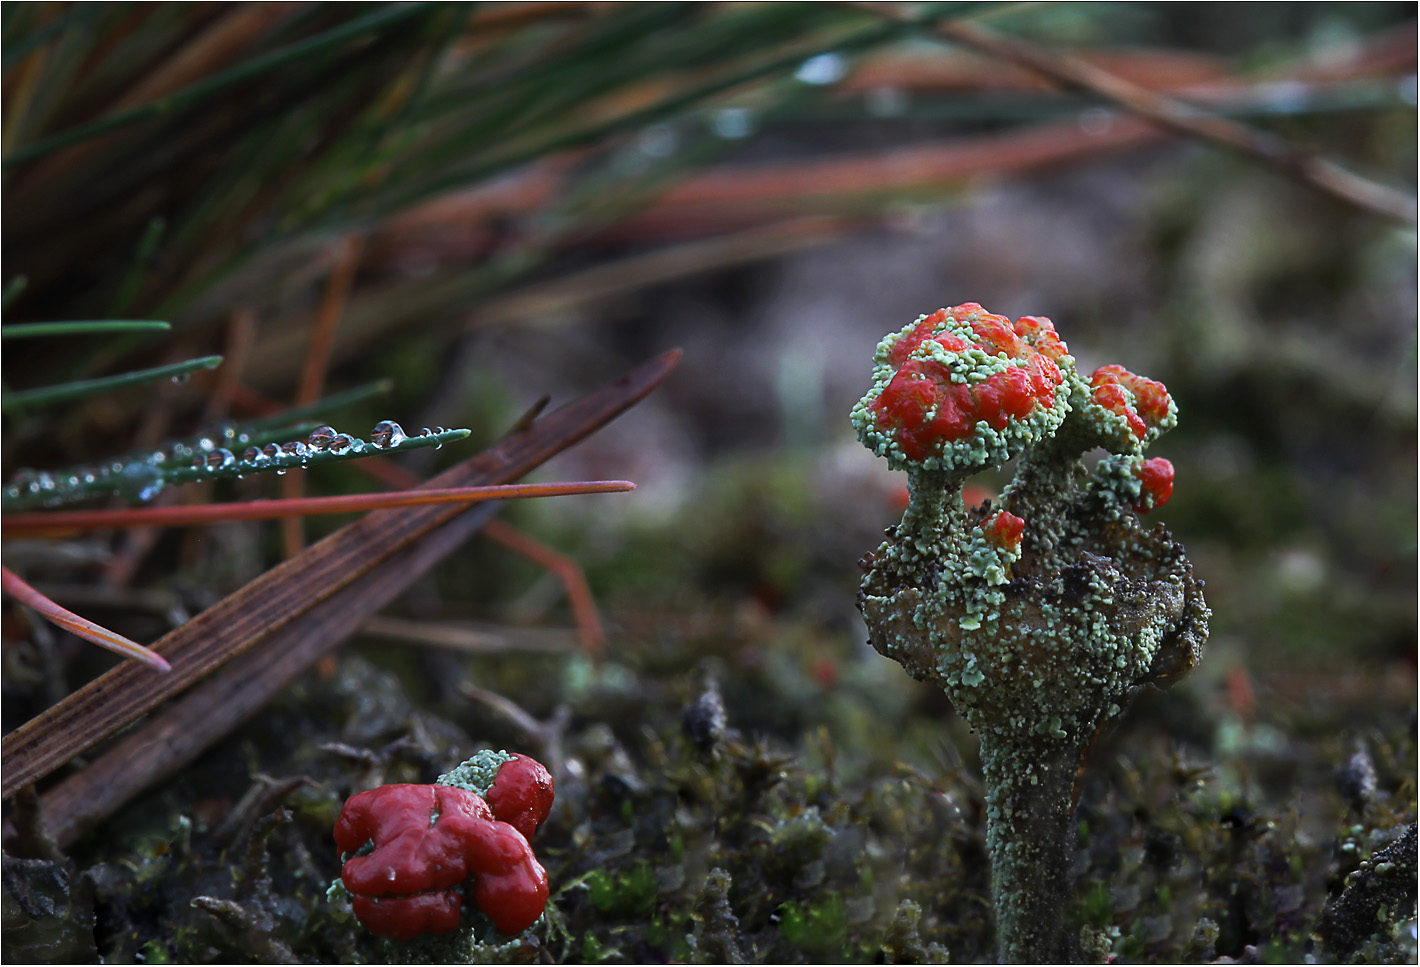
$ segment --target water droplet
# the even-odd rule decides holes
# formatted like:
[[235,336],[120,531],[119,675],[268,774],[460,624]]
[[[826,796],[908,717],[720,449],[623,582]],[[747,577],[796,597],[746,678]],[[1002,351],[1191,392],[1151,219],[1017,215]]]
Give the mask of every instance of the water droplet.
[[198,442],[198,448],[204,452],[209,452],[213,450],[218,446],[215,440],[209,437],[203,437]]
[[207,455],[206,460],[208,470],[229,468],[236,463],[236,457],[231,451],[225,448],[219,448]]
[[406,439],[405,433],[397,422],[387,420],[376,424],[370,434],[370,441],[376,449],[387,449],[396,447]]
[[269,460],[273,460],[282,454],[282,449],[280,445],[275,443],[268,443],[262,449],[263,456]]
[[44,491],[52,491],[56,489],[57,485],[52,475],[47,472],[41,472],[38,476],[37,480],[38,488]]
[[843,55],[833,52],[813,56],[802,63],[794,75],[796,79],[804,83],[814,85],[826,85],[835,83],[846,75],[849,65]]
[[176,385],[185,385],[189,380],[189,373],[181,373],[171,377],[170,382]]
[[353,437],[345,433],[339,433],[329,442],[328,447],[331,452],[336,453],[344,453],[350,450],[355,441]]
[[284,452],[288,455],[295,456],[303,460],[309,459],[312,452],[310,448],[304,442],[298,441],[293,441],[285,445]]
[[288,471],[284,468],[280,468],[275,471],[277,475],[285,475]]
[[332,426],[325,425],[317,428],[311,432],[307,439],[310,448],[318,452],[328,449],[337,438],[337,433]]
[[258,464],[262,463],[266,461],[266,457],[258,447],[249,447],[244,450],[241,458],[243,462]]
[[126,465],[118,476],[117,487],[119,493],[126,499],[136,502],[146,502],[152,500],[162,490],[164,485],[161,471],[158,467],[146,460]]

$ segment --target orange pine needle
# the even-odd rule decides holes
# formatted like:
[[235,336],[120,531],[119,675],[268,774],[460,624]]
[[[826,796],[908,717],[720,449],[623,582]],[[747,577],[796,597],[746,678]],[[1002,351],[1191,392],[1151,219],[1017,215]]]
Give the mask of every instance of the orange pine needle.
[[181,506],[108,510],[49,512],[6,515],[0,522],[4,534],[62,536],[93,529],[146,526],[186,526],[213,523],[354,512],[445,502],[476,503],[486,501],[631,491],[636,486],[630,481],[586,481],[565,483],[516,484],[444,489],[426,489],[396,492]]
[[483,530],[484,536],[526,557],[544,568],[561,582],[566,592],[583,646],[593,657],[600,658],[604,655],[606,638],[586,576],[578,562],[496,518],[485,523]]
[[162,656],[148,648],[98,625],[60,606],[25,582],[7,568],[0,567],[0,578],[3,582],[3,591],[17,601],[33,609],[50,622],[84,639],[123,656],[140,661],[159,671],[170,672],[171,666]]

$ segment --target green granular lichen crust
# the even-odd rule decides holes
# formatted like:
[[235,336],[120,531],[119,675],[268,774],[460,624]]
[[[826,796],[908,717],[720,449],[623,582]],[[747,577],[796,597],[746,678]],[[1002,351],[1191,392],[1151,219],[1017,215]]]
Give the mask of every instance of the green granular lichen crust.
[[466,790],[484,797],[493,784],[498,772],[505,763],[517,757],[505,751],[484,750],[477,753],[437,779],[436,783]]

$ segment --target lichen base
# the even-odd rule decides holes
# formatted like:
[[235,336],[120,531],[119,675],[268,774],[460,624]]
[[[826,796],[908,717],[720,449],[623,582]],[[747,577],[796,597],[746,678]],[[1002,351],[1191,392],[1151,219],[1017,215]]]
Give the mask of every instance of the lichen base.
[[981,735],[981,752],[987,797],[987,844],[992,870],[992,895],[1001,963],[1080,963],[1082,955],[1069,925],[1073,902],[1070,880],[1073,805],[1072,792],[1083,751],[1075,740],[1036,736],[1024,742],[989,731]]

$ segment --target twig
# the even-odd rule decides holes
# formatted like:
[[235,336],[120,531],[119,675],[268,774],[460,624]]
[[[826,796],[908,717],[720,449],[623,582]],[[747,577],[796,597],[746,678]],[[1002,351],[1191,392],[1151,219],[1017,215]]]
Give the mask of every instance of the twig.
[[[493,508],[468,509],[433,507],[379,512],[353,523],[257,579],[165,638],[168,656],[183,659],[160,685],[144,688],[136,675],[121,668],[102,677],[6,737],[3,744],[4,796],[50,772],[219,666],[227,666],[144,728],[135,731],[81,771],[44,794],[42,802],[57,842],[68,843],[150,784],[177,771],[261,707],[484,524]],[[469,485],[514,479],[586,436],[648,394],[675,365],[679,351],[656,358],[609,385],[544,417],[529,428],[430,481],[431,486]]]
[[565,777],[565,756],[562,749],[564,732],[571,719],[571,709],[565,705],[559,705],[545,723],[537,719],[519,705],[507,697],[465,682],[458,689],[464,696],[485,706],[496,712],[538,746],[541,757],[555,778]]
[[526,557],[551,573],[565,588],[583,646],[593,657],[600,658],[604,653],[606,636],[584,572],[576,560],[563,554],[503,521],[492,519],[484,529],[484,536]]
[[456,624],[405,620],[380,616],[369,619],[359,630],[362,635],[384,638],[411,644],[436,647],[468,653],[483,654],[518,651],[570,652],[578,647],[578,634],[572,630],[515,628],[493,625],[471,626],[462,623]]
[[[332,270],[318,311],[311,328],[294,406],[307,406],[319,398],[329,365],[337,327],[344,313],[360,258],[363,244],[359,236],[351,236],[341,241],[334,254]],[[294,557],[305,545],[303,522],[298,518],[283,520],[281,531],[287,558]],[[304,487],[304,475],[292,474],[282,482],[282,495],[288,499],[300,498]]]
[[214,424],[228,417],[253,344],[256,331],[256,314],[250,307],[240,307],[232,313],[226,327],[223,353],[225,364],[218,372],[216,382],[203,413],[203,423]]
[[[1320,156],[1294,148],[1281,138],[1207,113],[1194,106],[1163,96],[1094,66],[1078,58],[962,21],[940,22],[932,28],[937,35],[989,55],[1033,70],[1065,86],[1089,91],[1163,127],[1189,137],[1225,146],[1273,166],[1300,182],[1364,210],[1410,224],[1416,223],[1416,198],[1356,174]],[[905,8],[895,3],[861,2],[856,5],[903,24],[914,20]]]

